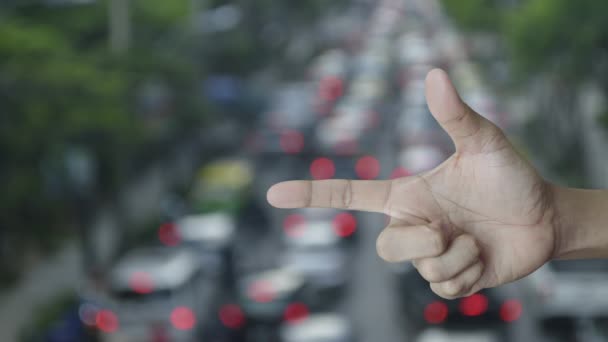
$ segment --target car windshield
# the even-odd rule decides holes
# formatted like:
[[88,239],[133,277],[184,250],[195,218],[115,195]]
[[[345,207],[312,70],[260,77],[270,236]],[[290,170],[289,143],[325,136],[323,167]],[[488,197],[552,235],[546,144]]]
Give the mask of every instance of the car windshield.
[[552,262],[552,266],[556,271],[561,272],[604,272],[608,273],[608,260],[603,260],[596,259],[592,260],[561,260]]

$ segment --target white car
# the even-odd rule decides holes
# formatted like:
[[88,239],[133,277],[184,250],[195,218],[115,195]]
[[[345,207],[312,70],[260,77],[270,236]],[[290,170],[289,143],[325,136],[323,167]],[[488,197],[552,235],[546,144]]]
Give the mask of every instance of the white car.
[[324,52],[317,57],[313,63],[312,71],[313,80],[318,81],[326,77],[337,77],[344,80],[347,76],[349,63],[349,58],[343,50],[339,49],[331,49]]
[[215,312],[218,302],[218,287],[202,275],[196,253],[186,248],[147,247],[134,250],[123,257],[111,271],[106,289],[94,288],[86,288],[82,294],[83,300],[79,310],[81,319],[85,325],[91,326],[99,331],[101,341],[112,342],[137,342],[165,338],[172,341],[189,341],[200,338],[203,332],[211,332],[208,321],[202,321],[203,317],[208,317]]
[[352,325],[345,316],[329,313],[324,313],[320,314],[314,314],[307,317],[295,324],[284,324],[280,329],[280,336],[281,342],[351,342],[355,340],[355,336]]
[[236,233],[236,219],[231,215],[224,212],[214,212],[214,213],[191,215],[183,217],[176,222],[176,228],[178,236],[182,244],[192,247],[197,252],[200,264],[203,268],[213,274],[218,275],[228,271],[232,266],[231,261]]
[[439,165],[445,159],[445,155],[438,147],[431,145],[412,145],[402,150],[399,156],[399,165],[414,174],[430,170]]
[[573,318],[586,317],[608,317],[608,260],[560,260],[552,261],[533,273],[528,277],[539,299],[538,307],[540,319],[546,319],[554,317],[569,317]]
[[246,316],[249,323],[280,323],[285,320],[288,308],[292,305],[301,303],[305,297],[306,285],[305,278],[297,272],[283,268],[276,268],[248,275],[242,278],[238,283],[238,292],[239,302]]

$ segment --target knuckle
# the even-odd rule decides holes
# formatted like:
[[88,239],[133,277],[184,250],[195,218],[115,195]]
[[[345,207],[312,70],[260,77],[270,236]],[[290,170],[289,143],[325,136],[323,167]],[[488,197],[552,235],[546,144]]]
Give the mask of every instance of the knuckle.
[[441,231],[428,227],[424,227],[427,229],[427,233],[431,250],[435,257],[444,252],[446,247],[446,242],[444,237]]
[[464,288],[464,284],[460,280],[456,279],[445,281],[442,285],[443,292],[449,296],[453,297],[458,296],[462,293]]
[[352,199],[352,183],[350,180],[346,180],[345,179],[343,187],[342,185],[341,195],[340,197],[344,208],[348,209],[351,207]]
[[432,282],[438,282],[444,280],[444,273],[442,268],[437,260],[431,259],[426,259],[420,261],[417,266],[420,273],[427,281]]

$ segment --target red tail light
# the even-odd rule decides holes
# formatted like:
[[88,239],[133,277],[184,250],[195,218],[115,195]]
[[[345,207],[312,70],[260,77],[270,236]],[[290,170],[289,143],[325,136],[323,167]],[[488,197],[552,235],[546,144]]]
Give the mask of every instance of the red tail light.
[[296,214],[291,214],[286,216],[283,222],[284,231],[288,236],[295,237],[301,236],[304,232],[304,225],[305,219],[302,215]]
[[117,331],[119,327],[119,323],[118,318],[115,313],[109,310],[99,310],[96,315],[95,321],[97,328],[103,332],[107,333],[111,333]]
[[222,323],[225,326],[232,329],[237,329],[243,326],[245,322],[245,316],[243,312],[240,307],[234,304],[226,304],[220,308],[219,317]]
[[466,316],[478,316],[483,314],[487,311],[488,305],[488,300],[486,296],[482,294],[474,294],[472,295],[461,299],[460,303],[459,308],[462,314]]
[[284,312],[284,320],[288,323],[297,323],[309,316],[309,312],[308,308],[305,304],[296,302],[288,305]]
[[343,93],[343,82],[340,78],[336,77],[326,77],[320,81],[319,87],[318,94],[321,99],[325,101],[334,101],[338,99]]
[[380,172],[380,163],[375,157],[371,156],[364,156],[357,161],[355,168],[356,173],[359,178],[368,180],[377,178]]
[[349,213],[340,213],[334,218],[333,223],[333,228],[336,234],[341,237],[347,237],[352,235],[356,231],[357,221],[353,215]]
[[136,293],[141,294],[150,294],[153,290],[153,283],[151,278],[149,274],[145,272],[137,271],[132,273],[129,279],[129,285],[132,290]]
[[283,151],[288,154],[296,154],[301,152],[304,146],[304,138],[303,134],[296,130],[290,129],[285,129],[280,132],[280,136],[279,141],[280,146]]
[[440,301],[437,301],[430,303],[425,307],[424,312],[424,317],[427,322],[431,324],[440,324],[444,322],[447,318],[448,314],[448,307],[444,302]]
[[179,244],[181,240],[179,233],[175,224],[173,223],[165,223],[160,226],[158,230],[158,237],[161,243],[168,246],[174,246]]
[[181,330],[191,330],[195,326],[196,322],[196,318],[194,312],[190,308],[183,306],[179,306],[174,309],[171,313],[170,318],[171,323],[176,329]]
[[335,166],[332,160],[327,158],[317,158],[311,163],[310,168],[310,172],[313,178],[318,180],[321,179],[327,179],[332,178],[335,174]]
[[507,300],[501,305],[499,313],[501,319],[506,322],[513,322],[519,319],[521,315],[523,310],[521,302],[512,298],[511,300]]

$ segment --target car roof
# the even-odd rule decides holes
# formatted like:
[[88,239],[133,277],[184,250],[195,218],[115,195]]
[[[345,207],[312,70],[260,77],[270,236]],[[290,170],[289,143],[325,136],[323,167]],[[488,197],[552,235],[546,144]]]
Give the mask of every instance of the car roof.
[[279,297],[292,293],[302,287],[305,281],[302,275],[295,271],[283,268],[276,268],[249,275],[244,278],[241,284],[242,287],[246,292],[252,284],[259,283],[269,284],[274,294]]
[[176,225],[181,239],[185,241],[215,244],[224,244],[231,240],[234,235],[236,228],[236,224],[235,220],[230,214],[222,212],[192,215],[183,217],[177,221]]
[[112,288],[116,291],[120,291],[131,290],[133,279],[135,275],[144,275],[151,284],[155,290],[171,289],[180,286],[186,282],[198,271],[199,265],[195,253],[189,249],[181,248],[155,247],[145,247],[135,249],[124,256],[112,269],[110,275]]
[[290,342],[319,342],[342,341],[346,338],[352,336],[351,326],[347,319],[341,315],[328,313],[314,314],[296,324],[288,325],[284,325],[281,329],[281,335],[283,341]]
[[299,224],[293,228],[299,233],[285,236],[285,238],[288,245],[292,247],[319,247],[336,245],[340,240],[334,230],[332,221],[323,221],[320,220],[316,221],[310,221]]

